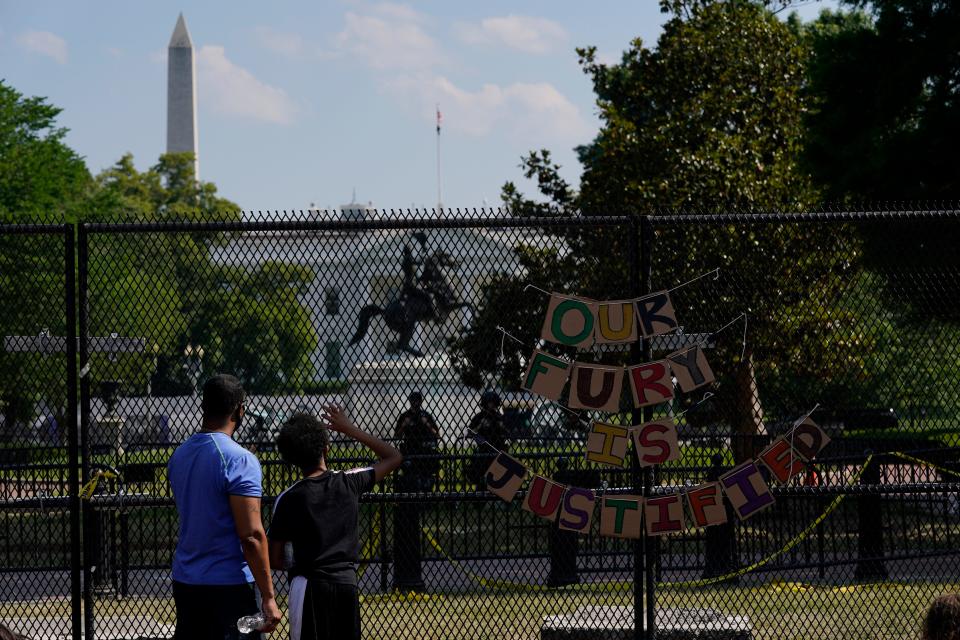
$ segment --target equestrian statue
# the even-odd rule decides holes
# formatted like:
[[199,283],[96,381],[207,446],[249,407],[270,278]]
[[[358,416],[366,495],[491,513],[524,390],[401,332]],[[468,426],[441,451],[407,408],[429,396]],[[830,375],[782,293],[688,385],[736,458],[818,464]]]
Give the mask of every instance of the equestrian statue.
[[[359,315],[358,329],[349,344],[353,345],[361,341],[367,334],[371,318],[378,315],[382,316],[388,328],[397,334],[397,340],[387,347],[393,352],[405,352],[418,357],[424,354],[410,344],[419,323],[444,324],[452,311],[460,309],[474,310],[470,303],[459,301],[443,269],[458,266],[457,261],[444,251],[434,251],[421,261],[415,259],[413,246],[408,241],[404,246],[401,266],[403,274],[403,286],[397,297],[387,303],[384,308],[372,303],[362,308]],[[426,235],[420,231],[412,235],[422,249],[426,249]],[[422,266],[421,273],[417,274],[417,266]]]

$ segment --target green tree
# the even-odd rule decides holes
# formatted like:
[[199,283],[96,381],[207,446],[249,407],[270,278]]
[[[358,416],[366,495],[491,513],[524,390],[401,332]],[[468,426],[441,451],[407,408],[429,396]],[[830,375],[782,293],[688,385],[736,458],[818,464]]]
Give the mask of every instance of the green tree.
[[[210,248],[230,242],[232,234],[204,232],[200,233],[151,233],[97,237],[105,250],[100,256],[129,269],[128,279],[117,281],[118,269],[112,268],[98,281],[94,275],[90,298],[95,299],[96,284],[103,283],[105,293],[119,289],[136,298],[134,305],[117,305],[104,298],[95,317],[99,329],[107,332],[133,315],[158,353],[152,389],[163,395],[190,391],[182,354],[186,345],[204,346],[203,371],[229,371],[239,376],[250,391],[257,393],[295,392],[311,381],[313,373],[309,359],[317,343],[309,312],[298,297],[314,277],[310,269],[271,261],[244,269],[227,267],[210,259]],[[177,221],[240,220],[239,206],[218,196],[215,185],[195,182],[191,154],[166,154],[146,172],[137,172],[130,156],[124,156],[116,165],[96,178],[111,207],[136,220]],[[133,372],[131,391],[141,390],[147,379],[141,372]],[[154,294],[156,279],[168,278],[164,295]],[[138,362],[154,363],[141,357]]]
[[[86,197],[93,183],[81,158],[63,142],[66,131],[55,124],[60,110],[41,98],[27,98],[0,79],[0,222],[27,221],[61,221],[75,214],[73,205]],[[62,302],[64,286],[62,240],[56,236],[26,235],[0,235],[0,326],[0,335],[36,335],[44,327],[54,336],[64,336],[66,325]],[[55,354],[43,355],[0,352],[0,405],[5,425],[13,425],[30,417],[41,393],[55,410],[65,404],[64,356]]]
[[[144,338],[147,348],[145,354],[91,354],[91,374],[95,380],[123,379],[126,393],[143,393],[152,375],[154,393],[185,393],[190,391],[182,368],[186,344],[209,344],[206,370],[232,370],[248,377],[253,391],[296,391],[313,378],[308,359],[317,343],[308,312],[297,296],[313,275],[300,267],[270,262],[244,270],[227,268],[211,260],[211,248],[231,240],[229,233],[188,233],[96,234],[90,238],[89,314],[91,335],[118,335]],[[28,98],[0,80],[0,222],[151,221],[183,221],[240,220],[239,206],[219,196],[215,184],[195,181],[191,154],[163,154],[154,166],[138,172],[129,153],[96,177],[91,177],[82,159],[63,142],[66,130],[56,125],[60,110],[41,98]],[[63,243],[60,236],[0,234],[0,335],[35,335],[43,328],[55,336],[65,335]],[[0,408],[8,431],[32,417],[38,401],[48,404],[62,425],[66,401],[64,356],[15,353],[0,352]]]
[[[872,0],[848,2],[853,11],[826,12],[807,30],[813,53],[809,76],[810,109],[807,121],[809,132],[805,163],[828,199],[849,204],[876,203],[897,208],[907,201],[933,203],[960,200],[960,161],[955,148],[960,136],[960,3],[931,0]],[[960,258],[954,248],[960,240],[960,234],[954,221],[933,221],[922,224],[904,221],[865,227],[867,259],[871,268],[887,271],[886,288],[894,302],[912,302],[916,313],[931,314],[952,322],[960,321],[960,284],[946,277],[927,287],[916,273],[960,269]],[[897,255],[896,269],[890,269],[891,255]]]
[[814,54],[810,68],[811,109],[808,120],[810,132],[807,154],[808,167],[830,200],[917,200],[930,201],[960,198],[960,161],[954,149],[960,137],[960,100],[957,89],[960,76],[960,5],[934,0],[862,0],[847,3],[855,8],[849,12],[824,12],[809,30]]
[[64,211],[65,206],[82,200],[91,185],[91,178],[82,159],[63,142],[67,130],[56,126],[56,119],[61,110],[39,97],[26,98],[4,81],[0,79],[0,221],[31,219],[54,220],[56,214]]
[[[528,199],[510,182],[503,189],[504,202],[518,215],[652,214],[664,210],[792,210],[816,202],[817,193],[799,161],[804,142],[805,70],[809,51],[795,21],[784,23],[759,2],[662,2],[672,14],[653,50],[635,39],[616,65],[600,64],[592,47],[578,50],[582,67],[593,82],[602,126],[595,140],[577,150],[584,168],[578,191],[562,180],[548,151],[531,152],[521,163],[526,178],[535,178],[547,202]],[[678,312],[689,330],[710,332],[744,311],[750,315],[750,334],[760,369],[770,377],[778,374],[815,376],[827,366],[822,344],[848,339],[828,356],[835,367],[853,365],[858,342],[843,313],[828,319],[810,311],[833,297],[854,267],[847,259],[858,251],[856,240],[812,225],[755,225],[730,228],[714,225],[662,227],[657,233],[653,258],[654,286],[669,287],[718,266],[722,277],[676,292]],[[519,249],[529,283],[602,299],[628,296],[625,259],[635,238],[618,230],[593,229],[561,234],[564,250]],[[476,355],[491,344],[487,322],[494,319],[529,345],[535,343],[546,300],[524,295],[522,279],[510,279],[486,290],[488,305],[479,311],[476,328],[451,348],[466,380],[473,382],[500,376],[502,385],[516,386],[525,348],[509,347],[504,368]],[[731,378],[741,350],[735,330],[719,338],[711,359],[723,379],[718,388],[733,408]]]

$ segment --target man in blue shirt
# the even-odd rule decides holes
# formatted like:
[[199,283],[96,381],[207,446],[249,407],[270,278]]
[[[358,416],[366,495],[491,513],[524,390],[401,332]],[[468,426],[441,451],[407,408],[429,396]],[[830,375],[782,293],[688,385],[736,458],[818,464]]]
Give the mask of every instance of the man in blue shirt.
[[[266,537],[260,516],[261,468],[256,457],[233,441],[232,437],[244,415],[245,392],[237,378],[227,375],[216,375],[203,384],[203,427],[179,446],[168,463],[168,475],[180,519],[179,536],[173,564],[173,592],[177,616],[175,640],[218,640],[260,637],[256,634],[241,637],[236,626],[238,618],[262,611],[266,620],[263,631],[272,632],[280,618],[269,567]],[[262,603],[257,606],[253,583],[258,587]]]

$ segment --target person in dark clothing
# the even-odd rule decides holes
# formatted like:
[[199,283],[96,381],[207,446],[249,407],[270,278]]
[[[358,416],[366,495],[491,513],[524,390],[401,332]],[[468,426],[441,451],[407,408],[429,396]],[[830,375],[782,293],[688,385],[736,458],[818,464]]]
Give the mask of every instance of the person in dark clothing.
[[507,448],[507,432],[501,409],[502,402],[500,396],[496,392],[488,391],[482,394],[480,401],[481,410],[472,418],[468,428],[467,437],[472,438],[475,442],[474,452],[467,470],[468,481],[475,485],[479,492],[485,489],[485,472],[496,456],[494,449],[504,452]]
[[402,470],[402,491],[431,491],[435,484],[439,470],[439,462],[435,457],[439,448],[439,430],[432,415],[422,408],[423,396],[420,392],[413,392],[407,397],[411,407],[399,416],[395,427],[394,436],[400,440],[400,451],[405,458]]
[[[339,407],[326,406],[320,419],[305,413],[294,415],[283,426],[277,440],[278,450],[285,461],[300,468],[304,477],[277,496],[268,535],[271,560],[275,567],[285,567],[286,544],[292,545],[292,564],[288,566],[290,585],[288,601],[292,640],[355,640],[361,637],[357,571],[359,556],[359,496],[401,465],[402,455],[394,447],[359,429],[350,421]],[[329,445],[329,430],[336,431],[369,447],[379,459],[374,465],[342,472],[328,470],[326,461]]]

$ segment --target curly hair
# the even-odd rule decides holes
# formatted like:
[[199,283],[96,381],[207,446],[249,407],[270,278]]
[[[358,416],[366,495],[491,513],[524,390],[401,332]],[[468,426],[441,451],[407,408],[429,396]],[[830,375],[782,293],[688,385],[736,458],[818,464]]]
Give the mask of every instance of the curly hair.
[[25,636],[14,633],[2,624],[0,624],[0,640],[30,640]]
[[940,596],[933,600],[926,614],[923,625],[923,640],[960,640],[960,595],[953,593]]
[[310,471],[316,468],[324,457],[330,442],[329,432],[314,415],[306,413],[297,413],[289,418],[281,428],[277,440],[277,447],[284,461],[295,466],[306,472]]

